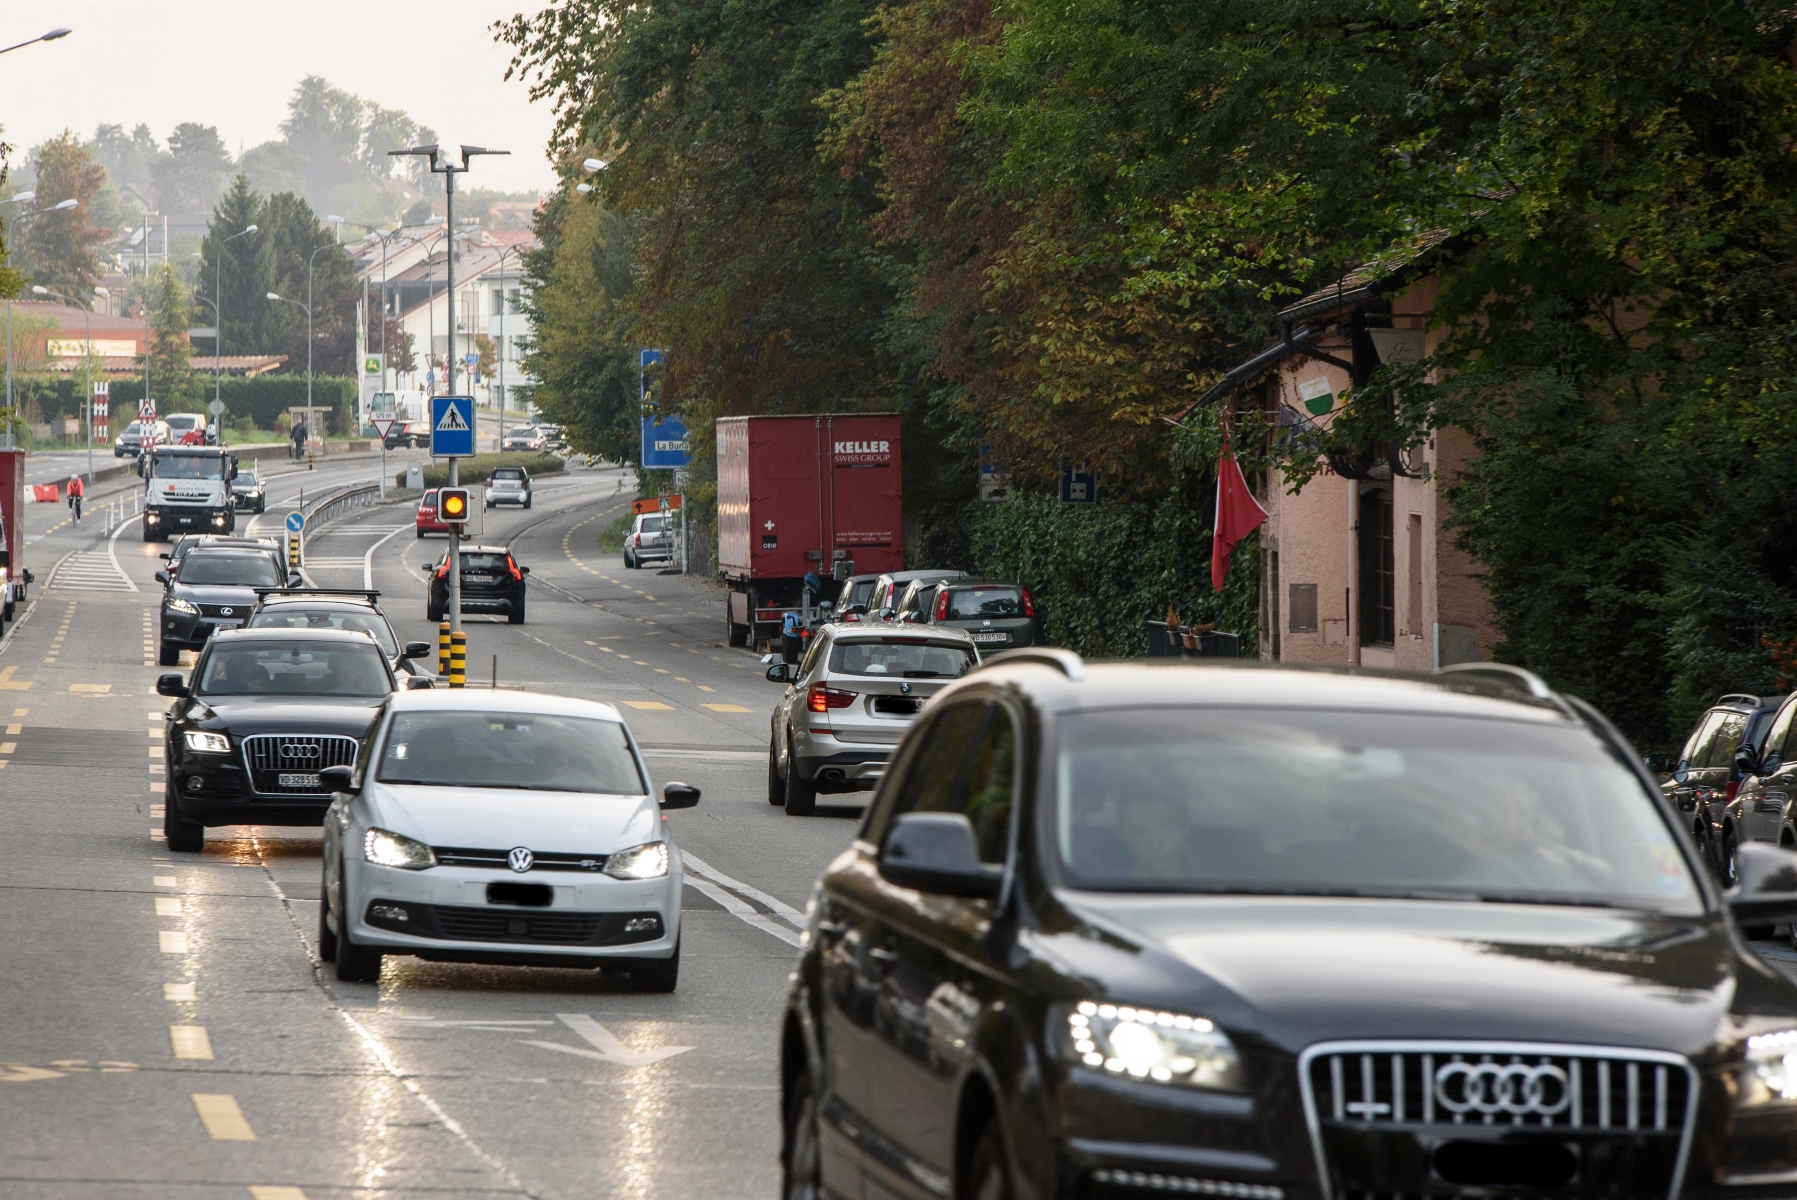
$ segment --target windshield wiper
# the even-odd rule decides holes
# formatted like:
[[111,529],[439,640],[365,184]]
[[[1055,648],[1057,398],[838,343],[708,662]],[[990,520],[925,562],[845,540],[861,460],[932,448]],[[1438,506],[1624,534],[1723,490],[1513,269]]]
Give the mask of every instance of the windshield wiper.
[[903,677],[910,678],[939,678],[944,677],[944,673],[930,670],[906,670],[902,672]]
[[1557,906],[1591,907],[1608,909],[1629,907],[1604,898],[1551,893],[1507,892],[1484,892],[1477,894],[1477,900],[1488,903],[1506,903]]

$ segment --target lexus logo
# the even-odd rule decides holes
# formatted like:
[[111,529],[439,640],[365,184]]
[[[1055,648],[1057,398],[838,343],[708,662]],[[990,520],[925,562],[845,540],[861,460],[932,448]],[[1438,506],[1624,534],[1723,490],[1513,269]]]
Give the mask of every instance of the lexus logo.
[[1554,1064],[1490,1063],[1453,1062],[1444,1065],[1435,1072],[1434,1089],[1437,1102],[1456,1115],[1463,1113],[1553,1116],[1565,1111],[1572,1103],[1571,1087],[1566,1071]]
[[319,759],[323,752],[319,746],[300,743],[282,743],[280,747],[280,754],[282,758],[295,759]]
[[225,616],[232,616],[234,613],[234,608],[230,606],[224,606],[220,608],[220,615]]
[[534,862],[534,855],[530,849],[523,847],[515,847],[508,853],[507,860],[510,869],[518,873],[524,873],[530,870]]

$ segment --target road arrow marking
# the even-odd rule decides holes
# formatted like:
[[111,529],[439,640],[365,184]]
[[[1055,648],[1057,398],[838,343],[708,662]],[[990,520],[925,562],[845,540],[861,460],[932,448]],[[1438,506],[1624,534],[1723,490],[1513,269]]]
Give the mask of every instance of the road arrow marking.
[[592,1050],[544,1041],[524,1041],[525,1045],[633,1067],[647,1065],[692,1050],[691,1046],[667,1046],[645,1051],[634,1051],[627,1047],[613,1034],[587,1014],[557,1014],[558,1019],[592,1046]]

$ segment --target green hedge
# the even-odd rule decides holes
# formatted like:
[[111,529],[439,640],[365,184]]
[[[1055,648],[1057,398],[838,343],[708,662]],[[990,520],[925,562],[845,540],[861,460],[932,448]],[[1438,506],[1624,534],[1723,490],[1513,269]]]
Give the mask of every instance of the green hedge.
[[[551,453],[514,453],[484,454],[459,459],[458,483],[464,485],[484,482],[489,479],[494,468],[501,466],[523,466],[533,477],[563,471],[566,461]],[[439,487],[448,484],[448,461],[439,461],[426,467],[423,473],[425,487]],[[406,472],[402,471],[395,476],[398,486],[405,486]]]

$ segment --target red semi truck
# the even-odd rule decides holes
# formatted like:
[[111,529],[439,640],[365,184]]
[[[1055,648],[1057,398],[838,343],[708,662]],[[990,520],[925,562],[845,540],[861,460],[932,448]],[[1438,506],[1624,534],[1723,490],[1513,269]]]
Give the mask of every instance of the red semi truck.
[[897,413],[727,417],[717,422],[719,569],[730,589],[727,605],[728,643],[737,647],[778,637],[784,615],[800,607],[807,571],[826,581],[903,568],[903,517],[899,420]]
[[0,627],[18,615],[20,606],[26,598],[27,586],[32,577],[24,565],[24,525],[22,508],[26,454],[22,449],[0,447]]

